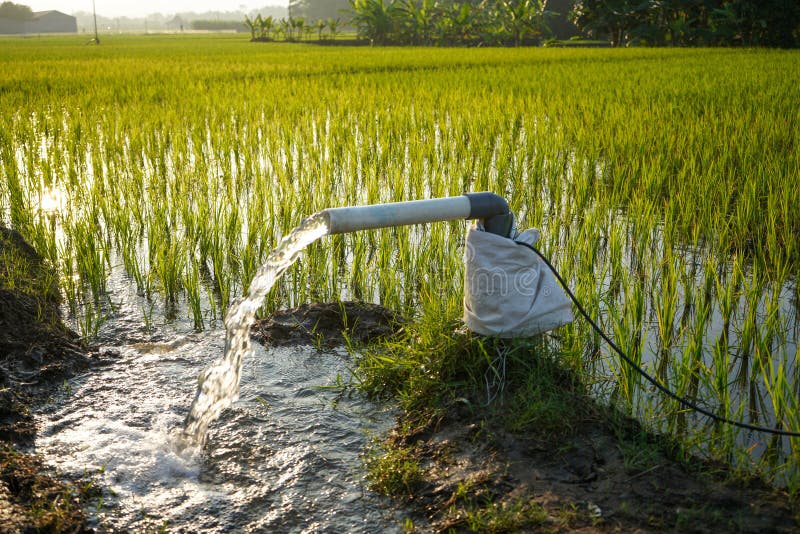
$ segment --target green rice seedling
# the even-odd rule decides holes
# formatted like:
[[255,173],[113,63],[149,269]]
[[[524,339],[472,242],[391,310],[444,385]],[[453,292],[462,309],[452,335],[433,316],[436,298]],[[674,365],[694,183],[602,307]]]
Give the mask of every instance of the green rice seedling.
[[[431,49],[423,57],[416,50],[250,45],[238,35],[189,38],[120,36],[93,56],[68,36],[3,41],[0,113],[0,221],[21,231],[59,270],[68,307],[77,315],[87,301],[103,304],[112,261],[118,257],[140,293],[187,305],[193,318],[200,307],[206,328],[222,315],[230,300],[243,292],[269,249],[304,217],[324,207],[418,199],[489,189],[507,197],[522,226],[541,228],[541,245],[593,315],[616,329],[627,350],[679,391],[703,398],[730,415],[772,404],[778,389],[767,385],[756,354],[778,365],[787,349],[794,358],[797,320],[784,310],[796,309],[800,222],[796,106],[800,89],[789,73],[797,71],[797,54],[762,50],[667,50]],[[432,329],[453,325],[461,314],[463,222],[392,231],[386,230],[323,239],[265,300],[263,312],[304,301],[352,298],[380,302]],[[586,322],[578,321],[557,333],[563,361],[582,370],[601,396],[618,386],[632,414],[647,416],[663,403],[669,415],[679,408],[646,390],[617,358],[610,357]],[[42,193],[50,187],[65,193],[55,232],[39,210]],[[375,362],[368,372],[408,378],[405,357]],[[726,456],[743,436],[712,427]],[[682,434],[701,450],[705,421],[691,420],[698,430]],[[675,429],[675,415],[647,420],[657,430]],[[793,462],[785,446],[773,470],[791,470]],[[455,342],[421,331],[419,336],[445,346]],[[416,376],[414,386],[429,391],[436,383]],[[787,383],[796,391],[798,378],[784,365]],[[784,401],[782,413],[788,427],[794,408]],[[425,368],[450,369],[446,349],[439,364]],[[765,319],[767,310],[779,310],[777,323]]]
[[675,258],[670,257],[663,259],[658,289],[658,296],[654,305],[656,314],[659,342],[658,376],[662,382],[667,383],[668,381],[666,370],[670,359],[677,334],[676,329],[676,321],[679,298],[678,291],[678,276],[676,271]]
[[91,222],[83,220],[77,223],[74,228],[68,230],[75,252],[75,260],[77,271],[81,278],[82,283],[90,289],[93,301],[98,304],[105,294],[107,272],[106,267],[105,251],[98,237],[99,228]]
[[[609,316],[612,322],[614,337],[617,344],[625,355],[637,366],[642,366],[643,344],[644,292],[640,283],[626,274],[623,278],[623,283],[627,289],[626,294],[626,305],[622,313],[618,312],[615,307],[609,307]],[[632,412],[637,396],[641,391],[639,386],[641,377],[628,362],[623,360],[619,365],[619,377],[617,381],[618,391],[625,407]]]
[[186,288],[188,301],[195,329],[201,332],[204,327],[202,303],[200,289],[200,277],[198,268],[195,262],[185,273],[184,287]]
[[85,303],[82,307],[78,315],[78,321],[79,333],[82,338],[86,340],[93,340],[97,338],[101,327],[106,323],[107,317],[100,308],[92,303]]

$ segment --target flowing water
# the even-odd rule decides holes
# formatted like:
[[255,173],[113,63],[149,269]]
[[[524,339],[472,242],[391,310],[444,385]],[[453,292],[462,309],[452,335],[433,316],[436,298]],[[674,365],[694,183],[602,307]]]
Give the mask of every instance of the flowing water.
[[[105,489],[102,501],[90,512],[100,529],[139,531],[167,530],[216,532],[249,531],[310,532],[328,531],[353,532],[397,531],[404,512],[366,487],[361,457],[372,436],[386,432],[394,420],[392,411],[357,397],[344,396],[335,389],[323,388],[347,374],[352,363],[346,351],[321,352],[312,347],[273,348],[250,342],[248,332],[264,294],[307,244],[324,235],[327,228],[319,217],[311,217],[281,243],[258,274],[246,299],[233,305],[226,317],[227,334],[216,328],[197,334],[189,321],[153,323],[146,329],[137,314],[146,306],[120,268],[114,271],[108,285],[117,312],[100,331],[100,344],[118,355],[108,357],[108,364],[66,384],[64,394],[39,415],[40,431],[36,447],[49,463],[71,477],[91,475],[99,479]],[[202,376],[190,414],[186,415],[197,375]],[[183,421],[196,446],[187,445],[181,425]],[[207,362],[224,351],[224,357],[202,371]]]
[[218,417],[222,411],[237,399],[242,361],[251,351],[249,334],[257,311],[262,305],[265,296],[283,272],[295,262],[301,252],[310,244],[328,233],[327,218],[322,214],[315,214],[303,221],[300,225],[284,238],[259,269],[250,284],[247,296],[232,303],[224,319],[226,330],[224,355],[205,370],[199,379],[198,391],[184,426],[184,433],[193,443],[202,443],[209,424]]

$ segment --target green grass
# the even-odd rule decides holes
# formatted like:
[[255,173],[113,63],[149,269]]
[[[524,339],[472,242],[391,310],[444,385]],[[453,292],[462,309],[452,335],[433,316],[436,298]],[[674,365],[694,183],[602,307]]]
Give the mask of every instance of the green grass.
[[[106,280],[112,269],[124,268],[141,293],[166,302],[199,328],[218,325],[229,300],[243,292],[258,265],[281,237],[306,216],[324,207],[435,197],[489,189],[508,197],[521,226],[543,229],[542,245],[591,311],[635,358],[682,394],[699,398],[722,415],[798,429],[796,354],[800,217],[800,179],[798,54],[792,51],[672,49],[449,49],[313,47],[301,44],[248,43],[249,35],[209,35],[107,36],[100,46],[85,46],[83,37],[3,38],[0,51],[0,221],[19,229],[61,273],[61,285],[74,320],[90,336],[108,308]],[[345,296],[377,301],[420,320],[419,339],[408,340],[410,355],[391,364],[365,362],[361,380],[371,389],[383,375],[388,386],[412,379],[411,389],[430,393],[400,395],[403,404],[438,397],[437,375],[457,375],[452,347],[465,341],[448,335],[461,313],[463,222],[344,235],[317,243],[266,299],[264,310]],[[776,443],[777,454],[757,456],[745,451],[762,449],[766,437],[728,429],[710,431],[705,421],[684,416],[673,401],[651,393],[581,320],[561,330],[556,352],[596,392],[659,431],[674,433],[706,454],[747,465],[795,489],[800,486],[796,440]],[[430,347],[424,374],[408,369],[403,359],[416,362],[418,346]],[[49,190],[61,191],[63,208],[53,212],[41,201]],[[481,379],[479,350],[469,349]]]
[[419,483],[423,480],[424,473],[412,448],[405,447],[385,447],[375,442],[372,448],[365,456],[365,465],[367,469],[367,477],[373,490],[383,495],[399,497],[411,497]]

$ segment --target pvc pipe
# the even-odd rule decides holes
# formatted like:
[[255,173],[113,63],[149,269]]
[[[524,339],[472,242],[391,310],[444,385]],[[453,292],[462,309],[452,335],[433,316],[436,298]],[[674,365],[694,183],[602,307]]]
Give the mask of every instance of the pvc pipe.
[[338,234],[356,231],[388,227],[460,219],[486,219],[498,215],[506,215],[510,213],[507,202],[501,197],[493,193],[484,192],[482,193],[471,193],[454,197],[349,207],[331,208],[322,211],[328,222],[329,234]]

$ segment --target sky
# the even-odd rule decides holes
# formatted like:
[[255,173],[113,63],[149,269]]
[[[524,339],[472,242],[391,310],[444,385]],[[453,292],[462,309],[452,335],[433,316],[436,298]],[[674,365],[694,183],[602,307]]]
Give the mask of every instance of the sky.
[[[166,2],[162,0],[95,0],[98,15],[109,17],[141,17],[148,14],[158,12],[166,14],[179,12],[234,11],[240,10],[245,11],[270,5],[284,6],[288,5],[288,0],[235,0],[231,1],[217,0],[174,0]],[[92,12],[92,0],[14,0],[18,4],[29,5],[33,11],[56,10],[69,14],[79,11]]]

